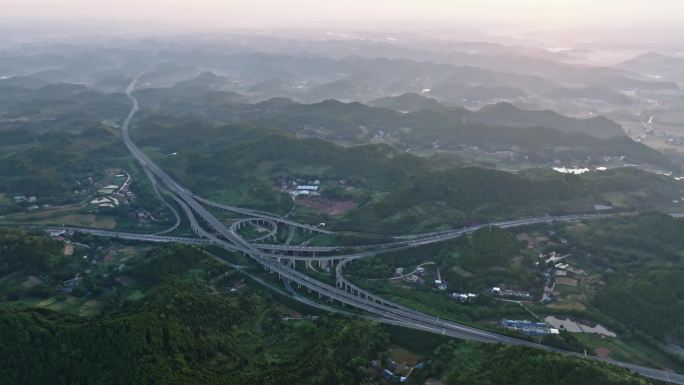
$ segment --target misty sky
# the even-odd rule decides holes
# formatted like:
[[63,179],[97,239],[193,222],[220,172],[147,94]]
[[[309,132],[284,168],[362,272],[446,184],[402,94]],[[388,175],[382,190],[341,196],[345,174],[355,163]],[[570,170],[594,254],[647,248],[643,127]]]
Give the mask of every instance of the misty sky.
[[1,0],[0,5],[0,16],[61,20],[70,19],[122,20],[133,21],[157,21],[179,26],[201,29],[241,27],[265,28],[276,27],[342,25],[371,27],[375,25],[392,25],[398,21],[417,26],[468,24],[486,28],[488,24],[529,30],[540,29],[585,28],[619,28],[634,25],[656,26],[660,24],[679,25],[684,24],[684,0]]

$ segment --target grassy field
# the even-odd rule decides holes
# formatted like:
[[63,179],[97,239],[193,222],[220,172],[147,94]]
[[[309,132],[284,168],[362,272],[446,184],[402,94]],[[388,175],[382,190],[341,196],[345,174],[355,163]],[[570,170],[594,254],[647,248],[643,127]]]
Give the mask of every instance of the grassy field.
[[34,212],[27,212],[9,215],[2,219],[0,223],[9,224],[19,224],[17,223],[36,225],[62,225],[71,226],[92,227],[106,229],[114,229],[117,223],[114,217],[109,215],[97,215],[89,213],[85,213],[79,208],[72,206],[67,206],[58,208],[42,210],[38,210]]
[[575,333],[574,336],[590,349],[595,352],[600,349],[607,353],[609,357],[618,360],[648,366],[674,369],[680,371],[684,368],[682,365],[676,362],[662,352],[646,344],[636,341],[625,342],[618,338],[604,337],[595,334],[579,333]]
[[[109,275],[116,271],[122,264],[126,265],[143,256],[154,247],[149,245],[111,244],[100,244],[104,248],[96,248],[97,243],[92,243],[90,249],[81,246],[77,246],[78,251],[72,256],[64,256],[69,260],[63,265],[54,269],[49,273],[33,275],[21,272],[17,272],[0,277],[0,299],[9,298],[19,293],[18,300],[0,301],[0,306],[11,306],[36,307],[65,312],[87,317],[100,314],[104,307],[106,298],[110,295],[116,293],[120,298],[134,302],[143,298],[149,291],[149,287],[143,285],[134,279],[127,279],[127,275],[120,275],[115,278],[115,288],[100,290],[92,292],[88,289],[82,289],[78,291],[67,292],[64,288],[63,281],[70,279],[78,274],[82,277],[88,276],[92,279],[99,280],[104,274]],[[97,263],[84,263],[81,255],[89,255],[92,260],[97,254]]]
[[69,295],[64,296],[44,298],[28,298],[13,302],[4,302],[0,303],[0,306],[8,306],[10,307],[21,306],[43,308],[55,311],[61,311],[83,316],[93,316],[99,314],[103,308],[103,304],[99,301],[92,299],[80,298]]

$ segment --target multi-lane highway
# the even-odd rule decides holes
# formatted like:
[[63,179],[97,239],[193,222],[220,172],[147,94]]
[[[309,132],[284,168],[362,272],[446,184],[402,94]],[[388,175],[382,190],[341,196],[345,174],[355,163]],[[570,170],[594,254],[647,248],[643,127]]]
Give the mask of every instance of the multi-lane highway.
[[[262,256],[276,259],[330,261],[350,261],[359,259],[447,241],[464,235],[470,234],[483,227],[492,226],[507,228],[519,227],[555,221],[565,222],[596,219],[603,217],[603,215],[574,215],[570,216],[529,218],[522,220],[505,221],[436,233],[430,233],[413,236],[409,239],[395,242],[348,246],[321,246],[265,244],[250,244],[259,251]],[[79,231],[96,235],[131,240],[158,242],[209,243],[206,239],[199,238],[177,237],[169,235],[130,233],[88,228],[61,228],[73,231]],[[232,225],[229,229],[237,235],[237,226]],[[242,248],[234,247],[234,250],[246,251]],[[241,220],[235,223],[247,222],[247,220]],[[52,228],[49,230],[59,230],[60,228]],[[348,252],[340,254],[334,252]]]
[[[147,157],[135,144],[130,137],[129,126],[139,106],[133,94],[136,80],[126,90],[132,104],[132,109],[122,125],[122,137],[128,149],[155,185],[161,184],[182,210],[195,233],[205,242],[241,252],[249,256],[266,269],[276,274],[290,284],[305,288],[318,295],[349,306],[369,314],[378,321],[455,337],[485,342],[532,346],[541,349],[559,351],[552,348],[478,329],[428,315],[381,298],[353,285],[342,277],[343,266],[352,260],[380,253],[447,240],[476,230],[478,227],[398,238],[397,242],[374,247],[374,249],[336,256],[288,255],[276,253],[290,250],[294,252],[306,253],[302,246],[282,245],[293,249],[268,249],[266,245],[255,245],[241,237],[234,229],[229,228],[205,208],[200,202],[219,208],[274,222],[318,232],[330,232],[314,226],[299,223],[270,214],[220,204],[198,197],[165,172]],[[341,260],[336,269],[338,277],[337,287],[326,284],[281,263],[280,259],[318,259]],[[684,376],[648,368],[629,366],[629,368],[646,376],[684,385]],[[502,227],[512,227],[547,222],[554,218],[545,217],[498,223]],[[197,243],[198,239],[158,235],[147,236],[145,240]],[[575,218],[567,217],[563,220],[577,220],[587,218],[580,216]],[[135,235],[125,234],[132,239]]]

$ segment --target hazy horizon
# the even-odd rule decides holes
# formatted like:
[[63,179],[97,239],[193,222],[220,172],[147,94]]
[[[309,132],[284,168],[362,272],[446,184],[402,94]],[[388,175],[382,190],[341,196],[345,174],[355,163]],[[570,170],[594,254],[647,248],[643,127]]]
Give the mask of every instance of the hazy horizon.
[[372,1],[352,0],[343,2],[307,0],[282,1],[272,0],[197,0],[192,2],[152,0],[66,0],[57,2],[50,0],[6,0],[2,7],[4,19],[45,20],[67,22],[73,21],[147,23],[151,26],[163,26],[170,30],[203,32],[239,28],[261,29],[278,28],[335,28],[344,27],[373,29],[398,28],[456,29],[469,28],[485,31],[511,32],[523,32],[539,30],[620,30],[630,28],[646,28],[675,27],[684,24],[684,2],[676,0],[519,0],[514,2],[505,0],[456,1],[440,0],[376,0]]

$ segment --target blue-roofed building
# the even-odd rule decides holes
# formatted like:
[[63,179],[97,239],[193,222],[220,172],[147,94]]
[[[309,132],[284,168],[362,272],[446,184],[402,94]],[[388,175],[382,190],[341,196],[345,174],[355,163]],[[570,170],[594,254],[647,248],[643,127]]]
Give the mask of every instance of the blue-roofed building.
[[536,336],[553,334],[557,334],[560,332],[556,329],[550,328],[547,324],[540,322],[536,322],[524,320],[513,320],[503,319],[501,322],[501,326],[512,330],[518,331],[531,336]]

